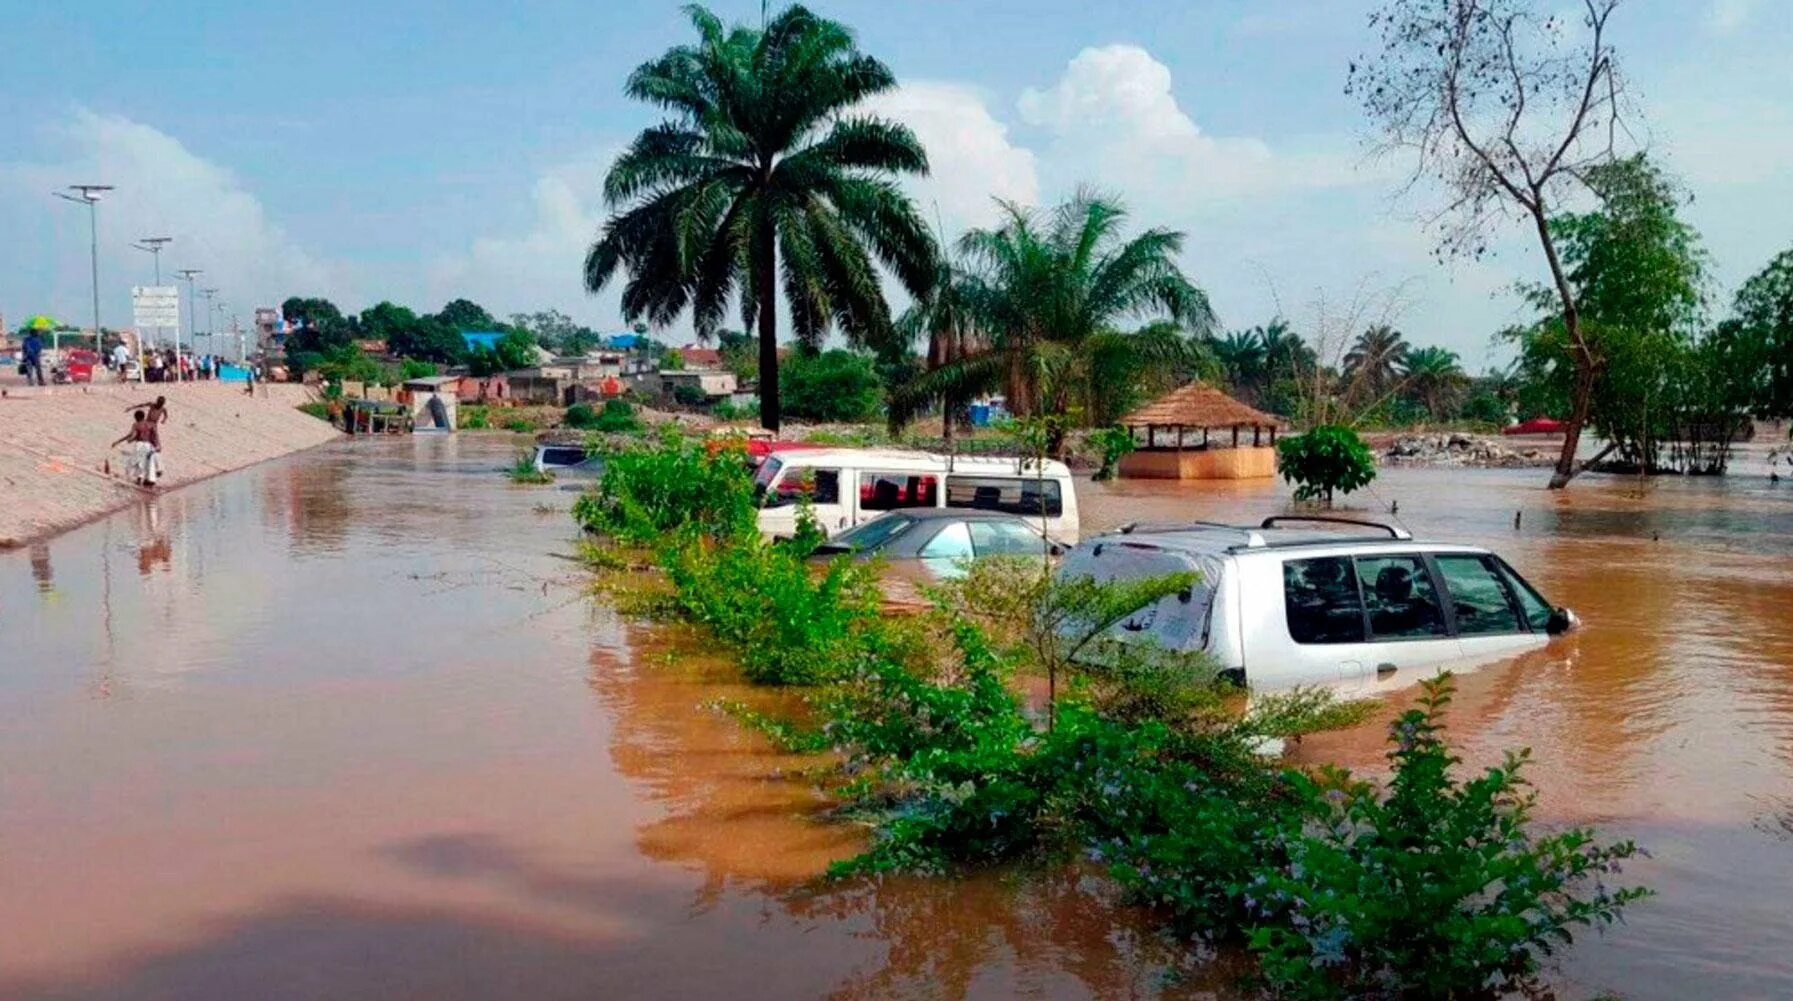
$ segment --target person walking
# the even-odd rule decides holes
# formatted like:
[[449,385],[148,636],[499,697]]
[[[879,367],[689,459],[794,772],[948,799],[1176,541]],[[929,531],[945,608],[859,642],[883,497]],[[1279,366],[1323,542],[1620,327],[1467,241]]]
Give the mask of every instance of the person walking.
[[114,345],[112,352],[112,362],[118,378],[121,382],[127,378],[127,370],[130,358],[130,352],[122,341]]
[[157,424],[143,409],[133,412],[133,423],[131,429],[123,436],[112,443],[113,447],[129,443],[130,456],[127,463],[128,472],[138,486],[147,488],[155,485],[161,474],[159,459],[160,444]]
[[46,385],[42,367],[43,341],[36,329],[29,329],[22,343],[21,362],[20,370],[26,376],[27,385]]

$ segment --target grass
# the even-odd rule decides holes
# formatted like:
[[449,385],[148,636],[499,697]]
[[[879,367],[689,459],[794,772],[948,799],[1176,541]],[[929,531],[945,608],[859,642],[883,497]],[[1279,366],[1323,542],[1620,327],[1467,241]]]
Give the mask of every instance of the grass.
[[519,451],[515,460],[507,473],[513,483],[527,485],[540,485],[554,482],[554,478],[551,473],[535,468],[533,452],[527,451]]

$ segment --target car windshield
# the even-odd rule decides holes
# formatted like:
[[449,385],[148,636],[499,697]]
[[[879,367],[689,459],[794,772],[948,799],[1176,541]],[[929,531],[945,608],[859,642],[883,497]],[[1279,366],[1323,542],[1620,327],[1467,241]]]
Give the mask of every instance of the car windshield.
[[873,551],[881,548],[915,524],[915,519],[900,515],[889,515],[866,522],[835,537],[829,544],[829,548],[859,551]]

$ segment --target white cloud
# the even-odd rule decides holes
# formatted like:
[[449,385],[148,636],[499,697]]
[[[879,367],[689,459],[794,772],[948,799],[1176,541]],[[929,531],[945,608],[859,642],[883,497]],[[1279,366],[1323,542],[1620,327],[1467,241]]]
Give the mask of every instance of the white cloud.
[[165,282],[177,267],[202,267],[201,285],[219,288],[219,297],[248,322],[254,306],[276,304],[282,296],[300,291],[338,295],[343,291],[333,269],[298,246],[235,174],[195,153],[167,133],[124,117],[81,110],[55,129],[51,138],[65,152],[53,162],[0,164],[0,230],[42,234],[47,245],[11,247],[16,258],[0,286],[0,295],[12,311],[51,311],[70,322],[89,322],[86,224],[78,209],[48,196],[71,182],[109,183],[117,187],[99,205],[102,322],[109,326],[129,324],[129,286],[152,281],[151,260],[128,246],[133,239],[157,234],[175,238],[161,256]]
[[1024,121],[1044,129],[1051,140],[1049,175],[1061,186],[1088,179],[1121,189],[1135,205],[1194,207],[1281,189],[1334,186],[1364,180],[1347,156],[1324,153],[1281,154],[1256,137],[1217,137],[1205,133],[1175,99],[1170,69],[1139,46],[1116,44],[1081,50],[1051,88],[1024,90],[1017,104]]
[[606,215],[601,196],[601,180],[614,151],[608,151],[557,166],[536,180],[532,190],[533,217],[528,226],[513,234],[477,237],[463,250],[439,257],[430,264],[425,302],[436,303],[463,296],[479,302],[501,318],[509,313],[555,307],[592,326],[607,329],[618,323],[618,284],[615,280],[598,299],[586,295],[581,264]]
[[1759,6],[1759,0],[1712,0],[1707,13],[1707,25],[1714,31],[1721,34],[1728,34],[1741,28],[1751,20]]
[[1011,142],[1008,127],[993,116],[979,91],[957,83],[911,82],[867,102],[865,109],[908,125],[928,151],[931,175],[908,183],[925,213],[937,206],[951,231],[991,223],[997,215],[994,199],[1002,198],[1030,205],[1040,198],[1034,152]]

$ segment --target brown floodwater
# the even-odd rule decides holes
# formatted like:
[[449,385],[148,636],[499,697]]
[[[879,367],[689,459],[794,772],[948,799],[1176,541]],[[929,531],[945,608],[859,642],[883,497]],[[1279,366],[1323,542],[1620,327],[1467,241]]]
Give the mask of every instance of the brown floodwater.
[[[336,445],[173,492],[0,561],[0,996],[60,998],[1233,997],[1239,966],[1181,948],[1087,874],[1016,874],[826,886],[815,875],[860,846],[860,831],[830,819],[801,758],[780,754],[714,707],[722,699],[778,710],[784,696],[743,686],[695,635],[634,624],[588,593],[588,576],[570,560],[569,491],[509,486],[507,442],[424,438]],[[1553,496],[1536,471],[1389,471],[1351,505],[1384,512],[1393,500],[1415,534],[1490,544],[1588,624],[1580,635],[1464,679],[1450,724],[1472,766],[1530,745],[1544,823],[1594,823],[1651,851],[1626,874],[1660,891],[1615,932],[1582,939],[1562,964],[1572,995],[1611,989],[1631,998],[1793,997],[1793,491],[1746,469],[1726,480],[1587,479]],[[1086,529],[1137,519],[1254,518],[1283,508],[1285,487],[1120,484],[1083,493]],[[1380,763],[1379,721],[1353,731],[1310,738],[1292,754],[1373,769]]]

